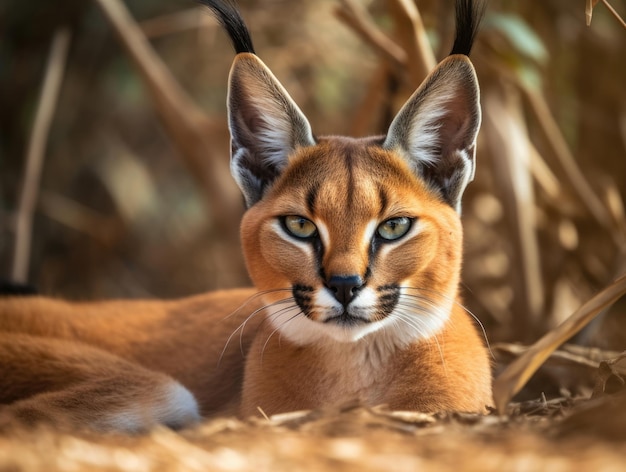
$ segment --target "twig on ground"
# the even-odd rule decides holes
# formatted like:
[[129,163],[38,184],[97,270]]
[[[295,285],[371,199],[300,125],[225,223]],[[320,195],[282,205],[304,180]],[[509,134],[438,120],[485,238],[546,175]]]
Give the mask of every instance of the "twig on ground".
[[586,326],[601,312],[610,306],[626,293],[626,275],[624,275],[588,301],[561,324],[546,334],[535,343],[523,354],[507,367],[495,380],[493,394],[497,410],[502,414],[511,398],[522,388],[530,378],[551,354],[556,349]]

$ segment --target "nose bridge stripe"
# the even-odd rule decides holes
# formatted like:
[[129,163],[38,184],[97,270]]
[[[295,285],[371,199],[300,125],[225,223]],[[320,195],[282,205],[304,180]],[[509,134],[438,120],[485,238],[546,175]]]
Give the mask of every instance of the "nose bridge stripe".
[[368,262],[363,260],[363,255],[361,251],[357,253],[351,252],[340,255],[334,254],[329,254],[327,262],[325,264],[325,272],[330,279],[335,276],[344,277],[363,276]]
[[323,260],[324,270],[328,277],[337,276],[350,276],[357,275],[363,277],[369,264],[370,251],[369,250],[372,238],[377,226],[378,222],[375,218],[370,220],[367,224],[358,228],[354,228],[349,232],[350,236],[340,241],[337,234],[329,235],[333,240],[333,243],[326,246],[325,256]]

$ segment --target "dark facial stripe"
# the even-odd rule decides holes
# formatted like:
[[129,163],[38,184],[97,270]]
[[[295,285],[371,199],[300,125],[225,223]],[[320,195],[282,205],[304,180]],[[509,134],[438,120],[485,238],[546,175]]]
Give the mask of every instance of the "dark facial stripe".
[[297,304],[300,308],[306,317],[310,318],[311,316],[312,299],[311,295],[314,291],[313,287],[298,284],[293,286],[292,291],[295,300]]
[[400,297],[400,290],[398,285],[394,284],[391,284],[379,287],[378,286],[379,300],[378,311],[385,317],[390,315],[397,305]]
[[383,216],[386,212],[388,205],[389,199],[387,195],[386,189],[379,184],[378,185],[378,191],[380,203],[379,219],[382,219]]
[[346,191],[347,199],[347,205],[349,210],[352,210],[354,202],[353,198],[355,194],[355,185],[353,169],[354,164],[353,161],[354,159],[351,150],[347,149],[345,151],[345,163],[348,175],[348,179]]
[[323,267],[324,247],[320,237],[318,236],[313,242],[313,247],[316,259],[317,266],[319,269],[319,273],[322,280],[326,280],[326,278]]
[[309,211],[309,214],[314,215],[315,211],[317,197],[319,190],[319,184],[314,184],[309,190],[306,197],[307,210]]

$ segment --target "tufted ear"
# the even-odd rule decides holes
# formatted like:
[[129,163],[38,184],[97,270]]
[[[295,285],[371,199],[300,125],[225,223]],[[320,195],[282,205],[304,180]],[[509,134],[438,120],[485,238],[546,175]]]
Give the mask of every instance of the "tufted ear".
[[391,123],[383,147],[399,153],[409,164],[416,174],[427,182],[434,190],[439,192],[444,200],[459,212],[461,196],[467,184],[473,179],[475,166],[475,152],[476,140],[481,120],[478,83],[473,66],[465,55],[452,55],[443,60],[427,78],[408,100]]
[[296,148],[315,144],[310,125],[306,118],[273,74],[256,55],[248,53],[237,54],[230,73],[228,99],[229,126],[231,135],[231,173],[242,191],[247,207],[252,206],[262,198],[265,192],[286,167],[293,152]]

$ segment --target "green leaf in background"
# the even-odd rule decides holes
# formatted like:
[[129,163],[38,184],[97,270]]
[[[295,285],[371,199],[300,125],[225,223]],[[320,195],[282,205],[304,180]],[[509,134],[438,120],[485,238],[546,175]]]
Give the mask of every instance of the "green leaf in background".
[[[507,13],[491,13],[486,17],[484,30],[492,30],[492,37],[496,38],[497,48],[504,66],[513,72],[526,87],[536,91],[542,88],[542,66],[546,64],[549,54],[541,39],[529,26],[523,19],[515,14]],[[505,40],[500,45],[501,38]]]
[[524,62],[520,62],[515,69],[519,78],[525,86],[534,91],[540,90],[542,87],[542,77],[541,73],[536,66]]
[[491,13],[485,18],[484,29],[492,28],[501,33],[510,43],[517,52],[541,64],[545,63],[548,58],[548,53],[542,41],[528,25],[526,22],[516,15],[505,13]]

